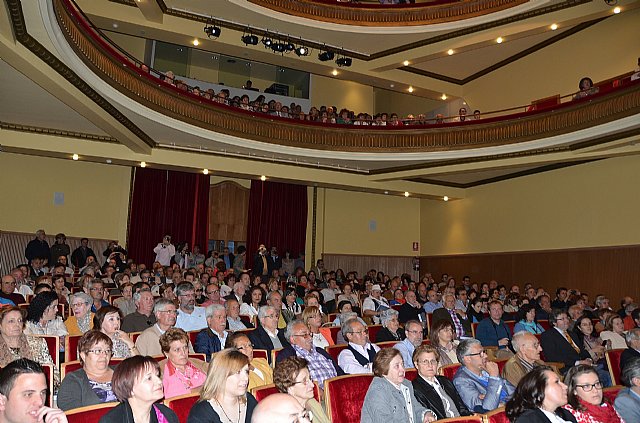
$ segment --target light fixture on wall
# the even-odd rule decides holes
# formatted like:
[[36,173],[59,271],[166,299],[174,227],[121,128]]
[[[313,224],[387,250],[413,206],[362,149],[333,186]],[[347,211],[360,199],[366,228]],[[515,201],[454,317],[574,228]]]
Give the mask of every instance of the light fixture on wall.
[[145,161],[143,161],[140,163],[140,167],[142,168],[146,168],[146,166],[147,166]]
[[261,175],[263,176],[260,176],[260,180],[263,182],[267,180],[265,179],[267,179],[265,175]]
[[204,30],[204,31],[208,38],[212,38],[214,39],[218,38],[221,34],[221,28],[217,26],[210,24],[209,25],[205,25]]
[[76,161],[79,160],[79,155],[77,154],[73,154],[72,156],[72,160]]
[[340,67],[350,67],[352,64],[352,58],[346,57],[340,57],[336,60],[336,64]]
[[204,175],[208,175],[209,174],[209,170],[205,168],[204,170],[203,168],[203,173]]
[[242,42],[246,45],[257,45],[259,41],[259,40],[258,36],[251,34],[246,34],[241,37]]
[[332,51],[325,51],[318,54],[318,59],[323,62],[333,60],[335,56],[335,53]]
[[310,49],[304,46],[298,46],[294,51],[296,55],[300,57],[303,56],[308,56],[310,52]]

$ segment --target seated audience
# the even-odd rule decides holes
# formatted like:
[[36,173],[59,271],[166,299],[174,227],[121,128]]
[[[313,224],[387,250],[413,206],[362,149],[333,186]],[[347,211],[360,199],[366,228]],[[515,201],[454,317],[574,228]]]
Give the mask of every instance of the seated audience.
[[422,345],[423,337],[423,333],[422,324],[416,320],[411,320],[405,323],[405,330],[406,338],[402,341],[394,345],[394,348],[400,351],[406,368],[411,368],[415,367],[413,360],[414,351]]
[[112,355],[112,342],[110,338],[98,330],[92,330],[85,333],[80,339],[78,343],[79,358],[83,368],[67,374],[62,381],[58,392],[57,405],[65,411],[81,407],[109,402],[117,402],[112,386],[113,369],[108,365]]
[[136,308],[135,304],[133,300],[133,293],[132,291],[133,285],[129,282],[120,285],[120,290],[123,296],[114,300],[114,306],[118,307],[122,312],[123,316],[126,316],[135,312]]
[[384,310],[390,309],[390,307],[386,299],[381,295],[382,291],[379,284],[374,284],[371,288],[369,296],[363,301],[362,308],[363,317],[372,319],[374,324],[380,324],[380,316]]
[[[19,293],[15,292],[16,287],[17,283],[15,279],[12,275],[4,275],[1,279],[0,297],[11,302],[16,306],[20,304],[26,303],[25,298]],[[3,303],[8,304],[7,301]],[[32,278],[35,280],[37,277]]]
[[462,340],[456,349],[458,360],[461,365],[454,377],[453,382],[463,401],[469,410],[479,413],[485,413],[503,405],[513,394],[515,387],[505,379],[500,378],[498,365],[494,362],[488,360],[487,355],[480,341],[473,338]]
[[360,423],[414,422],[419,423],[430,422],[436,419],[434,413],[417,401],[412,384],[405,379],[405,370],[400,353],[396,349],[388,348],[380,351],[376,356],[373,367],[374,377],[365,396]]
[[104,306],[94,314],[94,328],[109,336],[113,343],[113,358],[128,358],[139,353],[131,337],[125,332],[120,330],[121,314],[120,310],[112,306]]
[[[233,332],[239,330],[243,330],[254,327],[251,323],[243,321],[239,316],[240,308],[240,304],[235,297],[232,296],[226,299],[225,305],[227,316],[227,329]],[[242,285],[244,284],[240,282],[238,282],[233,286]]]
[[489,316],[480,322],[476,330],[476,338],[480,341],[483,346],[497,346],[499,351],[495,354],[497,358],[505,358],[511,356],[510,346],[512,333],[510,329],[502,319],[503,313],[503,308],[501,302],[494,300],[489,303]]
[[124,317],[122,324],[122,330],[128,333],[137,332],[141,332],[152,326],[156,323],[156,317],[153,313],[154,303],[154,297],[148,288],[135,292],[134,288],[133,300],[136,307],[136,311]]
[[481,322],[484,318],[484,314],[483,310],[485,306],[485,298],[478,296],[474,298],[470,298],[469,303],[467,310],[467,315],[469,315],[472,323],[477,323]]
[[[342,319],[343,315],[347,314],[351,315],[352,313],[354,317],[358,315],[353,311],[352,304],[348,301],[345,300],[340,302],[339,303],[337,308],[338,314],[332,323],[333,326],[341,326],[343,321]],[[366,324],[363,320],[359,318],[364,325],[366,326]]]
[[636,422],[640,422],[640,358],[635,358],[628,362],[621,374],[622,383],[626,387],[620,391],[616,397],[614,405],[616,410],[622,419],[627,423]]
[[438,419],[442,419],[455,417],[472,415],[460,397],[451,381],[447,378],[437,374],[438,364],[440,360],[439,355],[436,349],[429,345],[425,345],[417,348],[414,353],[412,360],[418,372],[418,376],[412,382],[416,398],[424,407],[433,411]]
[[601,339],[610,343],[610,348],[615,349],[623,349],[628,348],[624,336],[624,325],[623,318],[616,314],[611,314],[606,320],[605,326],[605,330],[600,333],[600,337]]
[[91,298],[85,292],[80,292],[71,295],[69,301],[70,307],[74,315],[70,315],[64,322],[69,335],[82,335],[93,328],[93,322],[94,314],[90,312]]
[[581,99],[582,98],[595,94],[599,92],[599,88],[593,86],[593,82],[591,78],[585,77],[580,80],[579,85],[579,91],[573,96],[573,100]]
[[628,362],[635,358],[640,358],[640,328],[634,328],[627,332],[626,336],[626,340],[628,348],[623,351],[620,358],[620,370],[623,371]]
[[176,327],[180,328],[187,332],[190,331],[198,331],[207,327],[205,308],[196,305],[195,289],[192,283],[188,282],[181,282],[176,288],[176,293],[179,303],[179,310],[176,322]]
[[[549,295],[545,294],[538,297],[537,300],[538,307],[536,311],[536,321],[545,320],[552,321],[553,308],[551,306],[551,300]],[[536,301],[535,299],[529,302],[535,305]]]
[[240,314],[247,315],[252,318],[258,314],[258,309],[262,306],[266,304],[263,291],[259,286],[255,286],[251,288],[249,294],[249,298],[250,302],[246,303],[242,303],[240,309]]
[[427,290],[427,301],[424,303],[423,308],[426,313],[432,313],[436,310],[442,307],[442,305],[438,296],[438,292],[433,289]]
[[207,362],[211,360],[211,355],[223,349],[227,341],[228,333],[225,329],[227,322],[226,310],[224,306],[219,304],[212,304],[206,307],[205,311],[208,327],[200,331],[196,337],[194,348],[195,352],[205,354]]
[[534,368],[545,364],[540,358],[540,354],[542,349],[536,336],[527,331],[520,331],[515,333],[512,340],[512,345],[517,353],[506,362],[502,372],[502,377],[508,381],[514,386],[517,386],[520,380],[529,372]]
[[105,293],[104,282],[99,279],[93,279],[88,282],[88,293],[92,299],[91,311],[94,313],[104,306],[109,306],[110,304],[104,299]]
[[567,404],[567,387],[551,367],[542,365],[533,369],[523,377],[514,394],[513,398],[507,402],[505,411],[509,421],[520,423],[558,423],[563,422],[578,423],[573,415],[562,407]]
[[405,303],[400,307],[399,312],[399,322],[403,324],[410,320],[417,320],[424,323],[426,319],[424,310],[421,305],[417,300],[416,294],[414,290],[409,290],[404,293],[405,299]]
[[159,365],[153,358],[146,356],[133,356],[123,361],[115,368],[112,379],[113,391],[121,403],[106,414],[100,419],[99,423],[132,422],[138,422],[179,423],[177,416],[171,409],[159,402],[164,396],[162,380],[160,376]]
[[595,333],[591,319],[586,316],[580,316],[575,322],[574,331],[578,338],[582,343],[583,347],[589,354],[594,366],[596,366],[598,372],[605,387],[610,385],[610,377],[608,373],[605,357],[605,352],[608,348],[609,342],[605,341]]
[[376,335],[375,342],[400,341],[404,339],[405,337],[404,329],[400,328],[398,315],[399,315],[398,311],[391,309],[386,309],[380,316],[380,320],[382,327]]
[[48,391],[46,376],[41,366],[37,363],[25,358],[13,361],[0,370],[0,394],[3,398],[0,402],[0,421],[8,423],[67,423],[67,419],[63,411],[57,408],[52,408],[44,405]]
[[249,383],[248,388],[249,392],[253,388],[273,383],[273,370],[266,359],[254,357],[254,347],[246,334],[242,333],[233,333],[228,336],[226,341],[225,348],[235,348],[249,358]]
[[140,355],[157,356],[164,354],[163,353],[159,343],[160,336],[175,325],[177,312],[175,304],[171,301],[161,297],[154,305],[154,314],[156,318],[156,324],[145,330],[137,337],[135,344]]
[[438,352],[440,362],[438,367],[458,363],[456,351],[459,342],[456,338],[455,331],[451,322],[447,320],[442,320],[431,326],[430,340],[431,344]]
[[61,337],[61,348],[64,344],[64,337],[68,335],[67,329],[61,317],[57,316],[58,308],[58,296],[55,292],[50,291],[40,293],[33,298],[27,309],[27,320],[24,333],[28,335],[51,335]]
[[541,336],[541,344],[546,361],[565,363],[564,367],[560,370],[563,375],[572,367],[579,364],[591,365],[593,362],[589,352],[585,349],[578,335],[568,330],[570,322],[566,310],[555,310],[552,313],[550,321],[553,327],[546,331]]
[[[214,355],[208,370],[206,380],[201,392],[200,399],[191,409],[188,416],[187,423],[204,423],[228,421],[250,423],[257,402],[253,395],[247,391],[249,376],[249,358],[235,349],[226,349]],[[234,416],[232,420],[227,416]]]
[[517,322],[514,328],[514,333],[522,331],[526,331],[535,334],[540,334],[544,332],[544,330],[541,325],[537,323],[536,318],[536,309],[535,304],[525,304],[519,309],[518,314]]
[[300,318],[302,313],[302,309],[300,305],[297,301],[297,295],[295,289],[287,289],[284,294],[284,298],[283,307],[281,313],[287,323],[293,320]]
[[322,406],[314,397],[314,383],[311,379],[309,368],[309,364],[305,359],[296,357],[291,357],[279,362],[274,371],[274,382],[279,391],[290,395],[296,399],[304,409],[310,412],[313,417],[313,423],[331,423],[331,419],[326,414]]
[[471,337],[471,323],[466,313],[466,310],[457,309],[455,308],[456,300],[454,295],[449,293],[443,296],[443,306],[435,310],[432,317],[432,324],[434,324],[441,320],[446,320],[451,322],[455,331],[456,338],[460,339],[466,337]]
[[576,365],[569,370],[565,377],[565,381],[568,391],[568,404],[564,406],[576,419],[578,422],[601,423],[621,423],[621,420],[613,405],[608,403],[604,397],[602,390],[603,386],[595,369],[589,365]]
[[288,347],[289,343],[286,338],[283,330],[277,328],[278,320],[278,314],[273,306],[263,306],[259,308],[258,319],[260,323],[257,328],[248,335],[254,347],[254,348],[267,350],[267,355],[270,363],[271,359],[271,351],[274,349],[279,349]]
[[305,308],[302,314],[302,319],[307,325],[312,336],[314,346],[322,348],[335,344],[334,343],[329,334],[328,339],[327,338],[321,329],[322,323],[322,316],[319,308],[315,306],[310,306]]
[[205,381],[207,369],[207,363],[201,360],[189,357],[189,337],[182,329],[176,328],[170,328],[160,336],[159,343],[166,359],[159,362],[161,378],[163,382],[165,398],[170,398],[181,395],[198,392]]
[[253,417],[251,423],[295,422],[304,423],[311,421],[312,417],[309,411],[302,407],[300,403],[291,395],[281,393],[277,393],[268,396],[257,405],[253,413]]
[[66,286],[66,279],[64,275],[55,275],[51,277],[54,290],[58,297],[58,302],[63,305],[68,306],[69,302],[70,291]]
[[352,319],[345,322],[342,326],[341,330],[345,338],[348,342],[347,348],[341,351],[338,357],[338,364],[346,374],[356,374],[371,373],[373,364],[376,354],[380,349],[378,346],[369,342],[367,328],[356,319]]

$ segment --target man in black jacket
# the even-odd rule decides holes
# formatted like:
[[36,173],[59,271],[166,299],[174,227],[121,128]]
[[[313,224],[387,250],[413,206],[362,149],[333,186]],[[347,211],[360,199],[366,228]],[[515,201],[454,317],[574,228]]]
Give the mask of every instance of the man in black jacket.
[[541,335],[541,344],[546,362],[562,362],[566,366],[560,370],[563,375],[572,367],[578,364],[583,364],[592,365],[592,360],[588,351],[584,348],[583,344],[575,334],[568,330],[570,323],[567,311],[557,309],[552,312],[550,323],[554,326]]
[[279,315],[276,309],[271,306],[261,306],[258,311],[258,319],[260,323],[255,330],[251,332],[248,336],[255,349],[262,349],[267,350],[268,363],[271,364],[271,351],[274,349],[285,348],[290,345],[285,338],[283,330],[277,328]]

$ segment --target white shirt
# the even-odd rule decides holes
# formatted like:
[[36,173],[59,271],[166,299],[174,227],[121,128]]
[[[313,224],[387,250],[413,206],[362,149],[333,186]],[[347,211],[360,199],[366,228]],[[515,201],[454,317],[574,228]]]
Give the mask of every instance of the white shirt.
[[[372,373],[372,367],[373,363],[369,363],[365,366],[362,366],[355,358],[353,353],[348,349],[341,351],[338,357],[338,364],[346,374],[363,374]],[[365,357],[368,358],[368,354],[367,350],[369,347],[373,347],[376,354],[381,348],[374,344],[367,343],[364,347],[353,343],[349,343],[350,346]]]
[[[377,311],[377,307],[375,302],[373,297],[367,297],[364,301],[362,307],[363,315],[365,310]],[[379,299],[375,299],[377,302],[386,307],[386,309],[390,308],[386,299],[382,295]],[[374,324],[380,324],[380,318],[377,316],[372,316]]]
[[189,314],[185,312],[181,309],[179,309],[175,327],[183,329],[186,332],[200,330],[207,327],[206,315],[204,307],[195,306],[193,312]]
[[322,334],[323,333],[318,333],[316,334],[312,334],[313,336],[313,343],[314,347],[319,347],[323,349],[328,346],[329,346],[329,342],[326,339]]
[[247,315],[248,315],[253,318],[254,315],[255,317],[258,313],[258,311],[253,305],[241,302],[240,310],[240,314]]
[[247,329],[247,328],[240,318],[236,320],[230,317],[226,317],[229,324],[229,330],[232,331],[244,330]]
[[155,261],[159,262],[163,266],[169,266],[171,259],[175,254],[175,245],[171,244],[165,246],[163,243],[159,243],[153,250],[156,254]]

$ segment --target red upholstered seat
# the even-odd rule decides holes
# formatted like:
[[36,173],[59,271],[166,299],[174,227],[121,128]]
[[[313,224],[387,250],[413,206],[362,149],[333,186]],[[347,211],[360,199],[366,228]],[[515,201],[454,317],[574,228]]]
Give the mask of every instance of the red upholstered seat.
[[502,407],[491,411],[490,412],[485,414],[485,422],[488,423],[510,423],[509,420],[506,415],[504,407]]
[[375,341],[377,334],[382,327],[382,325],[370,325],[368,326],[369,338],[370,342],[371,342]]
[[174,411],[179,419],[180,423],[186,423],[188,415],[190,410],[199,398],[199,393],[191,393],[164,400],[165,405]]
[[108,403],[82,407],[65,412],[69,423],[81,423],[98,422],[100,418],[110,411],[113,408],[119,404],[118,402]]
[[431,331],[432,321],[433,321],[432,317],[432,313],[426,313],[426,325],[428,329],[429,333]]
[[449,380],[453,381],[453,377],[454,377],[458,369],[461,365],[458,363],[454,363],[456,364],[446,365],[444,366],[439,369],[440,373],[444,376],[448,378]]
[[516,322],[512,320],[508,321],[505,321],[505,323],[509,328],[512,334],[514,333],[514,330]]
[[245,323],[247,323],[252,324],[251,317],[252,316],[240,314],[239,316],[241,320]]
[[383,342],[376,343],[377,347],[378,345],[381,349],[384,348],[391,348],[399,342],[400,341],[387,341]]
[[498,365],[500,375],[502,372],[505,366],[508,359],[501,359],[499,360],[494,360]]
[[409,368],[411,369],[406,369],[405,374],[405,379],[407,379],[409,381],[413,381],[418,375],[417,370],[414,368]]
[[49,352],[54,363],[56,367],[59,367],[60,361],[60,340],[58,336],[46,335],[33,335],[44,339],[47,345]]
[[471,325],[472,337],[475,337],[476,335],[476,333],[477,327],[479,323],[477,322],[472,322]]
[[[187,333],[189,337],[190,342],[192,346],[195,345],[196,339],[197,336],[200,331],[189,331]],[[223,348],[225,347],[223,346],[222,346]]]
[[328,328],[330,332],[332,338],[334,342],[334,344],[337,344],[338,334],[340,332],[341,328],[340,326],[333,326]]
[[332,378],[325,381],[325,403],[329,416],[333,422],[340,423],[359,423],[365,396],[374,376],[371,374],[364,374],[360,375],[349,375]]
[[620,361],[621,355],[624,349],[615,349],[606,351],[606,359],[613,385],[621,385],[621,380],[620,376],[621,372],[620,365]]
[[[270,395],[277,393],[279,393],[279,391],[275,385],[276,384],[271,384],[263,386],[257,387],[252,389],[251,392],[254,396],[258,402]],[[320,403],[319,388],[317,384],[318,383],[314,383],[314,398]]]
[[340,313],[328,313],[327,316],[327,322],[331,323],[337,318]]
[[346,349],[347,348],[347,344],[339,344],[341,345],[337,345],[325,347],[325,349],[330,356],[337,362],[338,358],[338,356],[342,350]]
[[259,349],[254,349],[253,352],[253,357],[256,358],[262,358],[266,360],[268,360],[268,357],[267,350]]
[[616,385],[603,389],[603,395],[606,400],[611,404],[613,404],[620,390],[624,389],[624,386],[619,385]]
[[[61,364],[61,381],[68,374],[83,367],[79,360],[69,362]],[[117,365],[124,360],[120,358],[113,358],[109,360],[109,365],[113,367],[117,366]]]
[[464,416],[452,418],[438,420],[438,423],[479,423],[484,422],[483,417],[482,415],[475,415],[473,416]]
[[550,329],[551,326],[549,321],[547,320],[538,320],[537,322],[542,328],[546,330]]
[[79,359],[77,351],[79,339],[81,338],[81,335],[70,335],[65,338],[65,362],[69,362],[74,361]]

